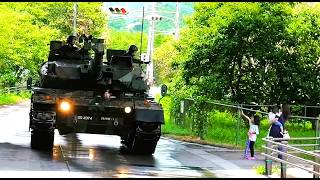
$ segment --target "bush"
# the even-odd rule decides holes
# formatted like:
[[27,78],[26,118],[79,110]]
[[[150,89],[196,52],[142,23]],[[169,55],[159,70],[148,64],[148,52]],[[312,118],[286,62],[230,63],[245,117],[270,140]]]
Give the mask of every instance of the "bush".
[[31,93],[29,92],[21,92],[19,93],[13,93],[1,94],[0,97],[0,105],[14,104],[26,99],[29,99],[31,95]]

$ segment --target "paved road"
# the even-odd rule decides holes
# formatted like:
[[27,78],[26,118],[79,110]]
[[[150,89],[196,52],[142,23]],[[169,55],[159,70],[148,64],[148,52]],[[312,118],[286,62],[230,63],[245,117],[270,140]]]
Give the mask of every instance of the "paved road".
[[71,178],[76,177],[189,177],[193,178],[208,177],[266,177],[261,175],[257,175],[253,168],[264,164],[263,157],[258,154],[258,159],[252,161],[241,159],[242,152],[216,147],[183,142],[170,139],[163,137],[159,140],[156,152],[150,156],[141,156],[127,155],[119,153],[120,147],[120,137],[116,136],[88,134],[71,134],[62,136],[55,132],[54,149],[52,153],[47,153],[30,149],[30,133],[28,128],[29,122],[28,118],[29,108],[29,102],[24,102],[16,105],[0,107],[0,177],[67,177]]

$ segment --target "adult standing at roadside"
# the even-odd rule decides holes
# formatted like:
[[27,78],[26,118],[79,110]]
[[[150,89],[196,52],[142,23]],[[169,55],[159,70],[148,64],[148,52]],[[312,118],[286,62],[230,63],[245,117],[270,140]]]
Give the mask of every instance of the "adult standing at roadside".
[[[278,120],[282,125],[283,128],[285,128],[285,124],[287,120],[288,120],[291,115],[290,106],[286,104],[285,103],[282,107],[282,112],[279,118],[278,119]],[[281,127],[280,127],[277,125],[273,123],[271,126],[270,133],[269,131],[269,136],[273,137],[274,138],[283,138],[283,134],[281,132]]]
[[[283,129],[285,129],[285,124],[287,120],[288,120],[291,115],[290,106],[287,104],[286,104],[282,106],[282,113],[279,118],[278,120],[282,125]],[[281,131],[281,127],[273,123],[271,126],[269,133],[269,137],[278,138],[283,138],[283,133]],[[282,146],[278,147],[279,151],[282,151]],[[280,154],[277,156],[281,159],[282,159],[282,155]]]

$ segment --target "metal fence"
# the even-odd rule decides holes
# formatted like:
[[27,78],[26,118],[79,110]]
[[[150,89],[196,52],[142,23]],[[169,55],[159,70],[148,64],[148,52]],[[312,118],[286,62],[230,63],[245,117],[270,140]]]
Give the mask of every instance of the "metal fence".
[[0,94],[14,93],[18,93],[23,91],[27,91],[27,89],[28,91],[27,86],[18,86],[14,87],[5,87],[1,89],[0,90]]
[[[265,153],[261,154],[265,156],[265,175],[272,175],[272,160],[280,162],[281,171],[280,174],[281,178],[286,178],[287,176],[286,172],[287,168],[287,164],[304,170],[312,173],[314,178],[319,178],[320,174],[320,166],[319,141],[320,137],[314,137],[292,138],[288,139],[282,138],[276,138],[269,137],[265,138],[261,138],[266,142],[266,146],[261,146],[265,149]],[[315,144],[289,144],[289,142],[296,141],[311,141],[315,141]],[[310,151],[302,149],[304,147],[311,147],[314,149]],[[303,158],[293,154],[305,155],[310,158]],[[313,169],[307,168],[301,164],[313,166]]]
[[[234,115],[238,114],[237,110],[240,109],[253,112],[257,112],[266,118],[267,118],[268,113],[266,109],[272,105],[263,105],[241,104],[230,104],[218,102],[210,101],[205,101],[206,111],[207,114],[215,109],[220,111],[226,111],[230,112]],[[194,132],[194,130],[189,128],[194,125],[194,119],[191,118],[192,114],[188,108],[196,101],[193,99],[185,99],[180,102],[180,111],[170,112],[170,119],[172,119],[174,124],[184,128],[190,129],[191,132]],[[235,119],[232,124],[228,124],[230,125],[225,128],[230,128],[233,133],[234,139],[233,145],[236,147],[241,147],[241,142],[245,142],[247,129],[248,127],[240,117]],[[319,117],[311,117],[291,115],[290,117],[290,121],[293,122],[297,121],[301,121],[303,124],[302,128],[307,129],[305,125],[307,121],[312,122],[314,125],[312,137],[318,137],[320,130]],[[320,108],[320,106],[306,106],[302,105],[301,107],[304,108],[304,116],[307,108]],[[267,129],[264,131],[262,128],[259,137],[266,137],[267,133]],[[264,109],[264,111],[259,110],[255,110],[254,108],[259,109]],[[208,128],[206,125],[202,128]],[[260,108],[264,106],[266,108]]]

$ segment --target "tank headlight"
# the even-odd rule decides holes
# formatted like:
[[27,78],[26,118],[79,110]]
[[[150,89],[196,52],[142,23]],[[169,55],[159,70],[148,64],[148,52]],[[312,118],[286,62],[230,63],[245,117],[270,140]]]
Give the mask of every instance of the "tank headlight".
[[124,111],[125,109],[125,113],[129,113],[133,110],[132,109],[131,107],[125,107]]
[[59,107],[61,111],[66,112],[70,111],[71,107],[71,104],[70,103],[66,101],[63,101],[61,102]]

